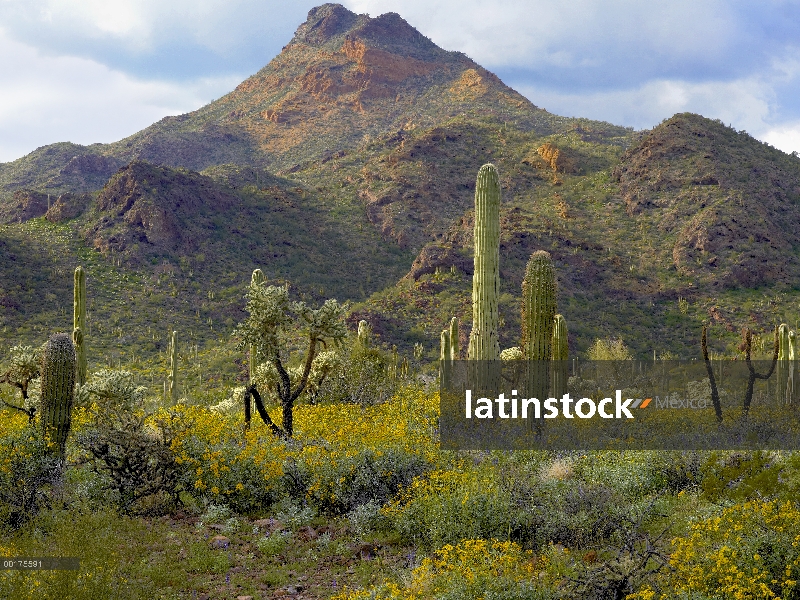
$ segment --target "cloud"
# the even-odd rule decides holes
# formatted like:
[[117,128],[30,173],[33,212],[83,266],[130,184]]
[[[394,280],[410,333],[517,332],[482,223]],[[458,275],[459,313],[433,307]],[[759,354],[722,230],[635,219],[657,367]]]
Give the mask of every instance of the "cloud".
[[9,36],[20,42],[32,45],[53,56],[69,55],[87,58],[140,77],[190,78],[243,70],[249,73],[255,72],[269,62],[290,39],[295,28],[304,21],[307,12],[315,3],[311,1],[289,4],[274,0],[5,0],[0,2],[0,20]]
[[[645,3],[638,0],[576,0],[566,3],[538,0],[498,0],[490,5],[476,0],[344,0],[349,10],[374,16],[395,11],[441,47],[464,52],[532,100],[558,114],[589,117],[638,128],[651,127],[678,111],[691,111],[722,120],[759,137],[790,145],[800,119],[800,4],[794,0],[767,0],[756,4],[742,0],[676,0],[666,3]],[[9,160],[46,143],[68,139],[82,143],[117,140],[167,115],[189,111],[231,90],[242,79],[263,67],[281,50],[318,0],[295,3],[265,0],[0,0],[0,56],[15,58],[0,63],[0,160]]]
[[[644,78],[680,78],[692,81],[741,77],[763,63],[786,46],[797,43],[796,25],[800,19],[800,6],[790,2],[765,2],[753,7],[747,2],[676,0],[666,3],[647,3],[636,0],[577,0],[570,2],[499,0],[489,5],[477,0],[452,0],[433,4],[426,0],[353,0],[345,3],[354,10],[376,14],[389,11],[397,12],[443,48],[461,50],[488,68],[523,71],[543,83],[562,86],[625,87]],[[794,19],[795,28],[786,26]]]
[[797,152],[800,153],[800,120],[792,123],[787,123],[779,127],[768,130],[762,135],[760,139],[787,153]]
[[666,3],[646,3],[635,0],[577,0],[570,2],[499,0],[491,5],[475,0],[452,0],[433,4],[426,0],[351,0],[345,3],[353,10],[375,15],[390,11],[398,13],[444,49],[462,51],[500,76],[507,84],[556,114],[587,117],[639,128],[650,128],[677,112],[690,111],[721,120],[765,140],[766,136],[791,146],[795,122],[800,122],[800,3],[789,0],[772,0],[755,4],[739,0],[676,0]]
[[200,78],[187,82],[177,83],[168,81],[139,79],[89,59],[64,56],[59,57],[43,56],[34,48],[11,39],[0,29],[0,56],[13,58],[0,61],[0,154],[0,162],[13,160],[41,146],[58,141],[69,141],[82,144],[115,141],[132,134],[169,114],[179,114],[192,110],[229,91],[245,78],[246,74],[212,78]]
[[590,118],[628,125],[638,129],[651,128],[677,112],[697,112],[709,118],[719,119],[728,124],[737,124],[737,128],[752,131],[763,131],[769,126],[766,120],[771,112],[768,95],[758,81],[748,79],[730,82],[715,82],[693,83],[677,80],[654,80],[633,88],[583,93],[566,93],[555,89],[520,83],[514,88],[539,106],[561,115]]

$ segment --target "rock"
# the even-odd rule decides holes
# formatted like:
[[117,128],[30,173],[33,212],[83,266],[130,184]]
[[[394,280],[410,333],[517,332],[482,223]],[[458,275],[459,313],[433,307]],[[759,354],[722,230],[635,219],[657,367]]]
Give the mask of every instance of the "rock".
[[3,223],[11,223],[24,222],[30,219],[42,216],[48,211],[48,195],[43,193],[31,190],[16,190],[13,195],[12,201],[9,205],[0,207],[0,216]]
[[315,529],[309,526],[305,526],[298,529],[298,537],[303,541],[312,541],[318,539],[319,535]]
[[226,537],[221,535],[217,535],[210,539],[210,547],[217,549],[227,549],[230,545],[230,540]]
[[71,193],[64,193],[57,197],[44,215],[47,220],[53,222],[59,222],[72,219],[82,214],[91,202],[91,197],[87,194],[78,195]]
[[284,529],[284,525],[275,519],[271,518],[265,519],[259,519],[254,521],[254,525],[258,527],[259,529],[264,531],[268,531],[272,533],[276,531],[280,531]]

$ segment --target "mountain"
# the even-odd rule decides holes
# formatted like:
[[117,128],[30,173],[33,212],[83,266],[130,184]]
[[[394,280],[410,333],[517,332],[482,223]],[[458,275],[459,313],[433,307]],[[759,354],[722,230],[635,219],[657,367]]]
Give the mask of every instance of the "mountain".
[[316,302],[330,296],[353,302],[349,322],[367,318],[384,341],[405,350],[422,341],[430,359],[437,357],[438,333],[451,316],[460,316],[467,336],[471,319],[472,207],[476,172],[487,161],[498,166],[503,190],[501,248],[501,341],[505,347],[518,344],[520,287],[526,261],[534,250],[547,249],[557,262],[559,310],[568,317],[571,352],[583,352],[596,337],[620,336],[642,357],[655,351],[695,356],[697,331],[704,320],[717,325],[717,352],[732,347],[735,331],[745,323],[765,333],[775,321],[795,321],[799,241],[794,226],[800,201],[800,160],[700,115],[678,114],[644,133],[598,121],[561,117],[540,109],[463,54],[440,49],[393,12],[373,18],[330,3],[313,9],[279,56],[229,94],[192,113],[166,118],[119,142],[86,146],[53,143],[0,168],[0,323],[6,342],[37,340],[57,322],[68,329],[72,268],[83,263],[94,302],[96,352],[123,357],[133,349],[151,358],[161,347],[158,331],[179,327],[199,346],[230,349],[229,332],[243,316],[243,292],[253,268],[262,268],[271,282],[290,282],[298,295]]
[[138,160],[199,171],[214,165],[237,164],[290,172],[308,163],[354,147],[374,137],[418,127],[428,127],[458,115],[491,115],[541,133],[552,133],[567,121],[534,107],[529,101],[461,53],[442,50],[393,12],[374,18],[355,14],[340,5],[326,4],[313,9],[282,52],[263,69],[240,84],[233,92],[192,113],[168,117],[137,133],[114,144],[85,146],[60,143],[42,148],[19,160],[0,166],[0,193],[7,195],[17,189],[30,187],[53,192],[98,189],[119,166]]

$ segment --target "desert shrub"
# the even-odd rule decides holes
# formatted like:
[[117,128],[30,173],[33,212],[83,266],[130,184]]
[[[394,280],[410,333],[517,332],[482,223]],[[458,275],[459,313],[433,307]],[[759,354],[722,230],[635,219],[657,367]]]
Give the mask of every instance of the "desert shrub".
[[[638,498],[634,488],[640,479],[638,474],[626,482],[626,469],[623,465],[615,466],[616,472],[605,467],[617,465],[615,460],[604,466],[601,457],[589,457],[557,456],[545,464],[507,463],[498,476],[499,483],[507,495],[511,511],[515,516],[510,533],[511,538],[527,547],[536,549],[551,544],[560,544],[570,548],[609,543],[619,528],[618,524],[635,513]],[[612,482],[614,476],[620,477],[620,481]],[[597,465],[590,464],[593,459]]]
[[358,506],[369,502],[386,503],[397,494],[401,487],[409,485],[415,477],[425,472],[430,467],[424,458],[407,452],[403,449],[390,447],[382,450],[366,449],[353,454],[346,453],[327,463],[321,461],[319,455],[328,453],[323,445],[305,448],[301,454],[301,460],[306,457],[314,464],[313,477],[310,481],[304,495],[306,499],[321,511],[330,514],[343,514]]
[[684,487],[690,487],[694,476],[691,470],[697,468],[691,461],[690,457],[677,452],[672,453],[641,451],[601,451],[588,453],[572,462],[575,476],[591,485],[606,485],[628,500],[635,500],[644,496],[672,488],[678,491]]
[[114,501],[121,512],[130,514],[160,512],[174,508],[179,502],[179,494],[183,487],[181,483],[181,468],[171,449],[173,439],[186,427],[177,414],[167,413],[152,418],[144,410],[144,388],[134,386],[132,374],[126,371],[103,370],[94,374],[87,384],[79,387],[76,396],[78,406],[84,408],[88,417],[86,425],[76,437],[77,443],[86,455],[86,459],[96,473],[105,477]]
[[632,354],[621,338],[609,338],[599,339],[598,337],[587,351],[588,359],[595,361],[613,361],[632,360]]
[[712,597],[741,598],[774,598],[793,599],[800,598],[800,512],[792,502],[762,501],[750,501],[724,509],[720,515],[703,520],[695,524],[687,535],[673,539],[670,563],[674,570],[667,583],[675,592],[684,594],[699,593]]
[[384,508],[383,512],[390,520],[394,528],[408,541],[426,548],[431,548],[456,543],[460,540],[470,538],[506,537],[511,530],[519,527],[518,519],[526,517],[515,510],[510,496],[499,483],[495,471],[489,468],[469,469],[463,465],[449,470],[438,470],[416,478],[408,488],[404,489],[398,498]]
[[347,515],[351,530],[361,538],[374,531],[385,529],[387,525],[387,519],[381,512],[382,505],[372,500],[364,504],[359,505],[352,509]]
[[40,428],[36,427],[36,422],[30,423],[27,416],[21,412],[0,411],[0,529],[16,529],[32,519],[41,509],[50,506],[50,492],[60,481],[61,470],[58,458],[48,455],[45,442],[42,438]]
[[798,477],[800,470],[800,461],[794,455],[782,456],[776,453],[762,451],[744,452],[735,451],[731,452],[709,452],[700,467],[700,485],[704,498],[716,502],[722,499],[737,501],[759,498],[795,498],[800,484]]
[[438,406],[438,395],[427,395],[419,389],[407,389],[400,392],[389,402],[373,406],[330,404],[299,406],[296,412],[297,434],[288,458],[284,465],[284,490],[297,501],[311,503],[316,509],[329,514],[343,514],[362,504],[373,501],[383,504],[396,494],[401,487],[409,485],[416,476],[430,469],[440,457],[431,435]]
[[340,403],[356,403],[364,406],[388,401],[394,396],[401,382],[391,355],[375,347],[363,347],[354,341],[344,345],[336,351],[336,359],[323,381],[314,391],[313,401],[317,402]]
[[240,421],[204,407],[179,405],[172,410],[186,426],[181,429],[182,433],[173,439],[171,446],[176,461],[182,468],[180,472],[182,486],[206,504],[224,503],[237,512],[244,513],[272,504],[279,496],[286,450],[283,442],[276,438],[261,422],[243,434]]
[[121,512],[131,514],[144,514],[172,509],[180,503],[179,494],[182,490],[180,468],[170,448],[175,432],[167,421],[157,421],[158,431],[153,431],[146,423],[146,415],[136,412],[120,412],[111,420],[104,420],[91,430],[80,435],[79,444],[93,459],[92,466],[97,473],[105,475],[110,489]]
[[263,536],[256,541],[256,546],[263,555],[268,557],[280,554],[286,547],[292,539],[292,533],[287,531],[275,531],[270,534]]
[[575,479],[543,481],[532,490],[526,526],[520,533],[520,538],[524,540],[526,546],[539,547],[551,543],[557,543],[569,547],[584,547],[603,542],[617,530],[617,524],[627,512],[628,501],[606,485],[589,483]]
[[400,584],[386,583],[368,590],[344,592],[333,596],[333,600],[410,600],[414,598],[435,598],[439,600],[474,600],[490,598],[494,600],[544,600],[556,597],[550,574],[553,570],[547,557],[537,557],[530,551],[525,551],[513,542],[490,539],[464,539],[455,544],[448,544],[438,549],[413,570],[408,581]]

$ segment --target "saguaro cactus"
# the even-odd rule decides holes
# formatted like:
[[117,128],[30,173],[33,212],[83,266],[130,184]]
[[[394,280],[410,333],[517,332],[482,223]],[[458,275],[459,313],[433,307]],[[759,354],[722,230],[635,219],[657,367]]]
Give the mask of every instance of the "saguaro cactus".
[[549,395],[549,368],[552,355],[553,332],[556,304],[555,272],[550,254],[542,249],[533,253],[528,262],[522,286],[522,334],[521,347],[524,355],[529,364],[526,392],[534,397],[544,399]]
[[479,171],[476,182],[475,202],[474,249],[474,267],[472,300],[473,308],[473,320],[468,349],[468,360],[480,361],[474,372],[474,384],[478,389],[492,390],[498,387],[500,382],[499,365],[500,352],[498,331],[499,321],[498,305],[499,287],[500,186],[498,173],[493,164],[485,164]]
[[74,302],[73,306],[74,310],[72,340],[75,346],[76,353],[77,383],[81,386],[85,384],[87,375],[86,342],[85,336],[87,331],[86,322],[86,306],[85,273],[80,265],[75,269],[74,276]]
[[778,331],[778,357],[776,377],[777,389],[777,398],[779,402],[789,402],[791,397],[791,392],[789,389],[789,364],[790,346],[789,329],[788,325],[784,323],[779,326]]
[[450,335],[450,329],[446,329],[441,332],[440,371],[440,390],[442,391],[449,390],[451,386],[452,360],[452,355]]
[[564,316],[559,314],[554,317],[552,348],[552,393],[554,397],[559,398],[567,393],[568,369],[568,350],[567,327]]
[[450,323],[449,337],[450,343],[450,356],[451,360],[455,361],[460,359],[459,336],[459,322],[457,317],[452,317]]
[[58,333],[51,336],[45,346],[42,359],[41,380],[41,426],[44,437],[54,444],[53,452],[63,459],[65,447],[71,423],[71,412],[73,404],[76,372],[76,355],[75,346],[67,333]]
[[170,358],[168,378],[168,392],[171,403],[176,404],[178,399],[177,378],[178,363],[177,344],[177,332],[172,330],[170,345]]
[[792,403],[795,395],[795,377],[797,353],[797,346],[796,348],[797,338],[796,334],[793,330],[788,332],[788,365],[787,386],[786,403]]

